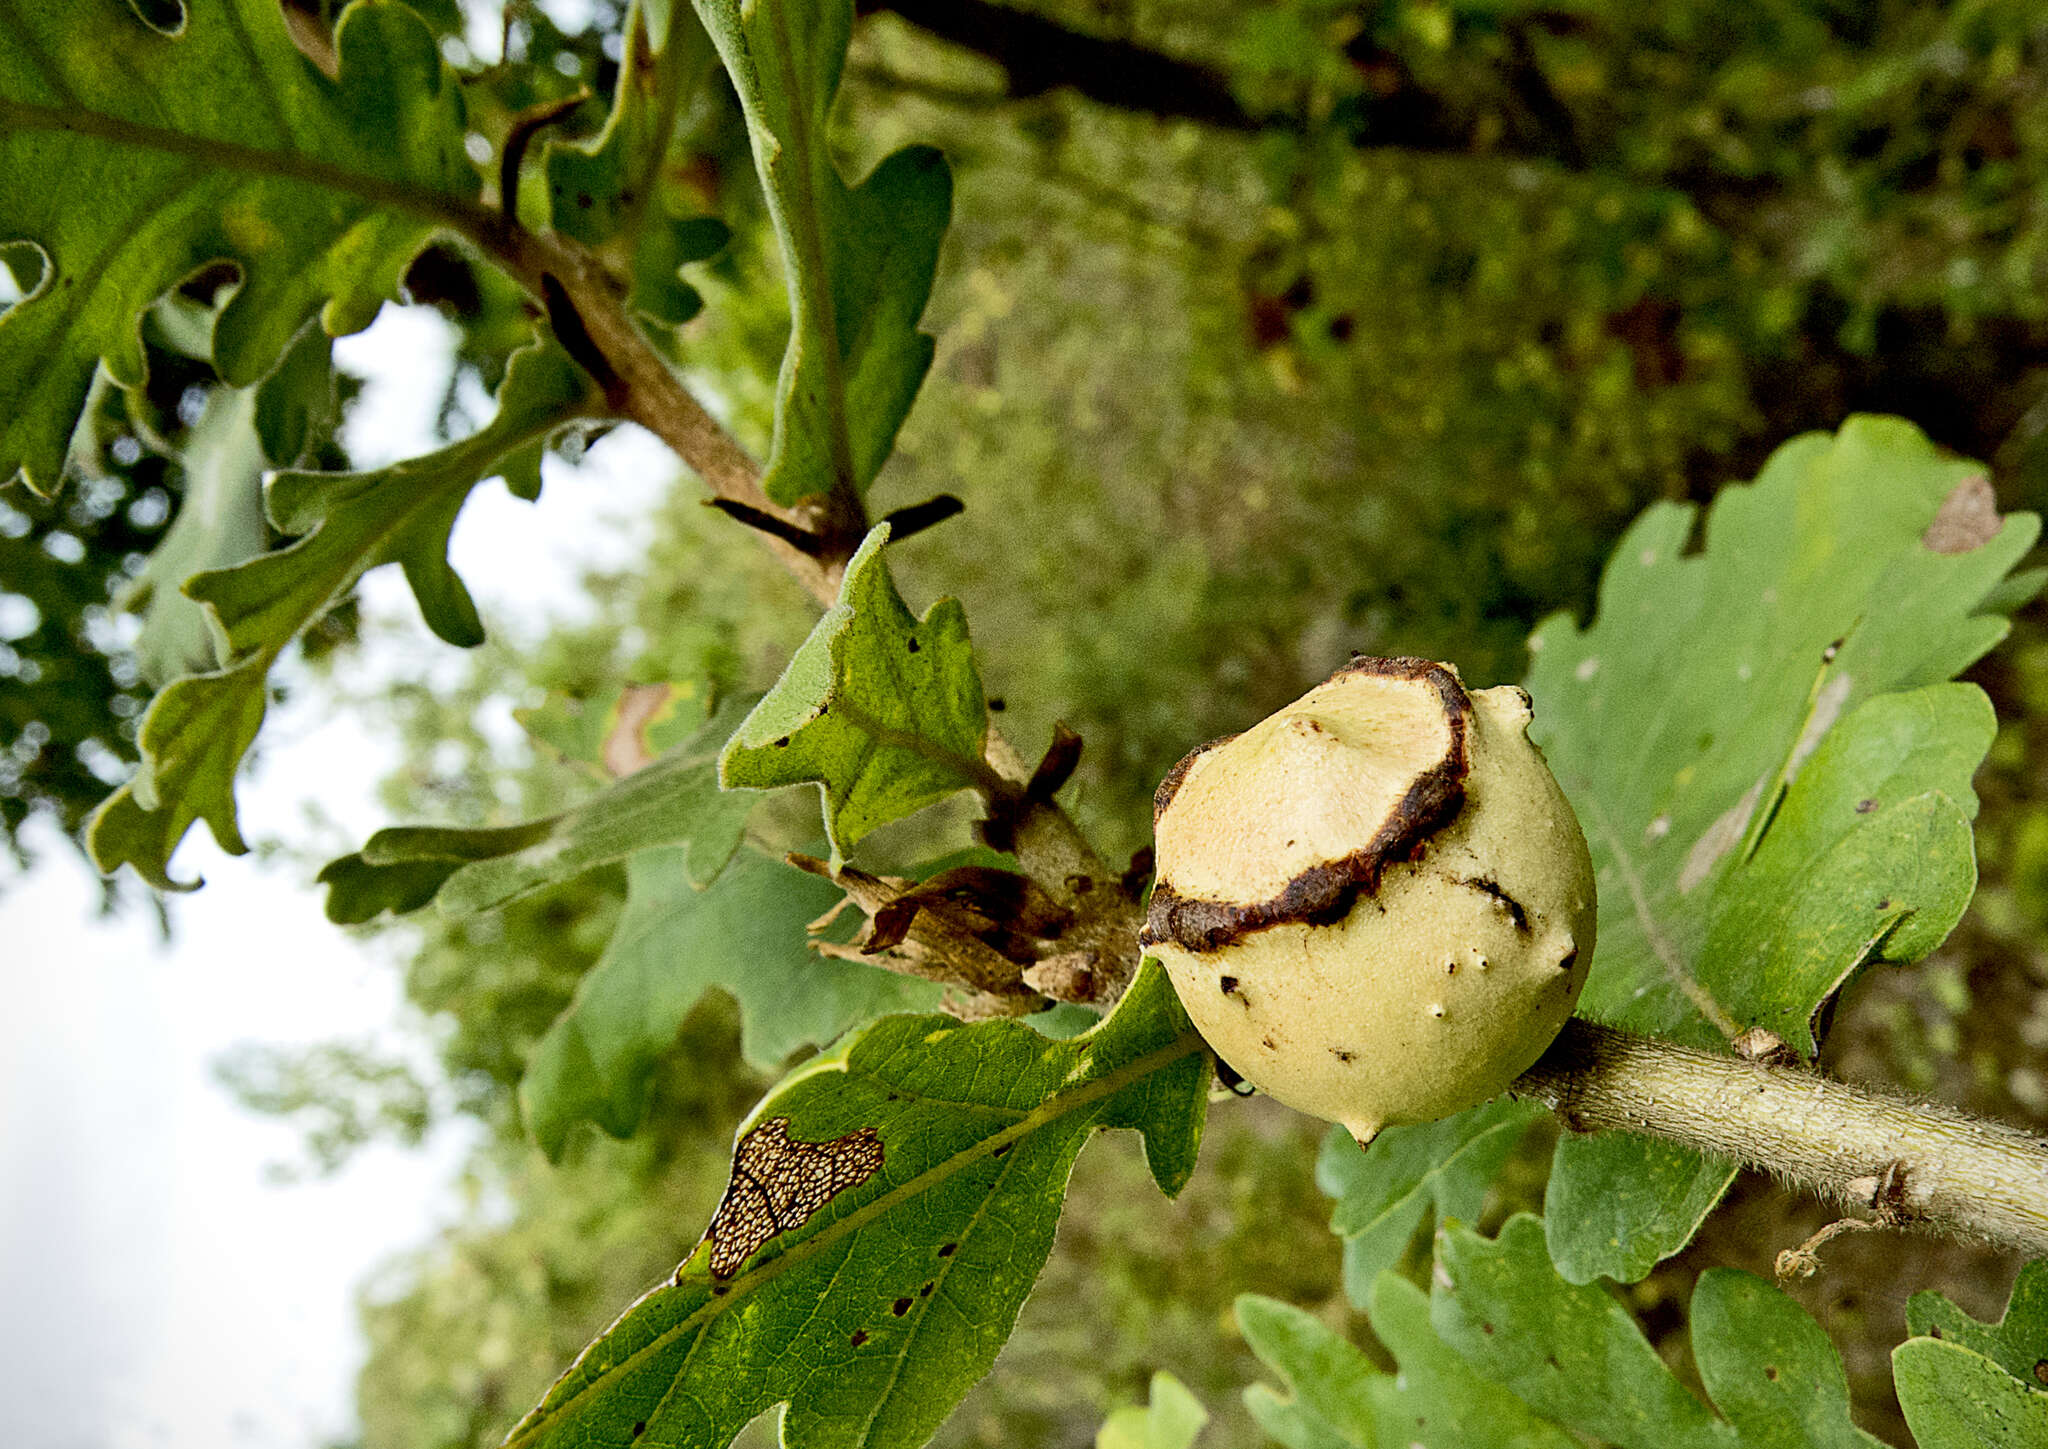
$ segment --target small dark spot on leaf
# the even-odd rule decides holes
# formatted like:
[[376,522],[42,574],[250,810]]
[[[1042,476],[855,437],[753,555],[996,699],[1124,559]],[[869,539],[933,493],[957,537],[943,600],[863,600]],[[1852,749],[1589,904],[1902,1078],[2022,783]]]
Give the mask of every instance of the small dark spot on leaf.
[[920,1288],[919,1297],[928,1297],[932,1292],[936,1283],[928,1281]]
[[577,205],[582,209],[588,209],[594,204],[592,196],[587,192],[579,192],[577,198]]
[[921,651],[921,646],[918,640],[914,636],[908,640],[908,652],[915,654]]
[[1845,640],[1841,638],[1837,638],[1825,647],[1823,654],[1823,663],[1832,663],[1837,656]]
[[1881,910],[1887,910],[1891,908],[1892,902],[1889,898],[1884,898],[1879,900],[1876,909]]
[[1941,1339],[1943,1335],[1939,1325],[1931,1325],[1928,1336],[1935,1339]]
[[892,1312],[899,1317],[904,1316],[912,1305],[912,1300],[907,1297],[900,1297],[892,1304]]
[[2048,1359],[2036,1360],[2032,1370],[2033,1376],[2044,1385],[2048,1385]]
[[1219,978],[1219,988],[1223,994],[1230,995],[1238,992],[1239,980],[1236,976],[1224,975]]
[[1483,1333],[1490,1336],[1495,1333],[1495,1326],[1487,1322],[1482,1322],[1481,1326]]
[[1446,975],[1455,974],[1457,967],[1457,962],[1455,958],[1447,959],[1446,968]]
[[991,712],[1000,713],[1006,710],[1006,701],[1001,695],[987,699],[987,707]]
[[1575,965],[1578,953],[1575,947],[1563,957],[1558,964],[1559,972],[1569,973]]
[[1271,1050],[1277,1049],[1276,1044],[1271,1036],[1267,1035],[1262,1038],[1262,1044],[1266,1049]]
[[714,1283],[712,1289],[714,1296],[723,1296],[729,1292],[729,1285],[722,1283]]
[[943,1257],[949,1257],[957,1251],[958,1244],[954,1242],[948,1242],[940,1247],[938,1251],[938,1256]]
[[1355,1060],[1356,1053],[1346,1050],[1333,1047],[1329,1049],[1331,1053],[1340,1063],[1348,1064]]
[[858,1329],[851,1335],[850,1342],[852,1346],[858,1347],[864,1344],[868,1339],[868,1333],[863,1329]]
[[1871,798],[1859,800],[1855,807],[1856,813],[1861,814],[1868,814],[1877,808],[1877,802]]
[[1353,336],[1356,324],[1353,316],[1347,313],[1333,317],[1328,325],[1328,332],[1331,339],[1340,343],[1347,341]]
[[774,748],[785,748],[790,745],[790,736],[783,736],[774,741]]
[[631,1434],[632,1438],[637,1438],[644,1434],[647,1426],[645,1420],[636,1422],[632,1427]]
[[1553,1370],[1561,1372],[1561,1365],[1554,1355],[1546,1355],[1545,1360],[1547,1366]]
[[996,1148],[992,1154],[995,1157],[1000,1157],[1008,1153],[1014,1145],[1012,1141],[1011,1143],[1006,1143]]
[[1775,1365],[1767,1365],[1764,1370],[1766,1378],[1772,1382],[1776,1382],[1779,1377],[1779,1372]]

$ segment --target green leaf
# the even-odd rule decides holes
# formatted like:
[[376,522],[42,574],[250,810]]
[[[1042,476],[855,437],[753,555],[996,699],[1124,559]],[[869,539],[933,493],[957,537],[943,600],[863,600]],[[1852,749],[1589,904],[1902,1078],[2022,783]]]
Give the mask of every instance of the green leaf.
[[647,685],[612,685],[586,698],[551,693],[540,706],[514,709],[514,717],[532,738],[566,760],[589,766],[598,778],[611,778],[619,772],[605,766],[608,751],[619,764],[641,754],[658,757],[681,743],[703,725],[711,699],[708,691],[694,680]]
[[1737,1441],[1733,1432],[1681,1386],[1620,1304],[1596,1285],[1572,1285],[1556,1275],[1545,1247],[1542,1221],[1522,1214],[1510,1220],[1491,1242],[1463,1229],[1439,1234],[1432,1320],[1439,1335],[1485,1375],[1508,1388],[1540,1414],[1594,1438],[1635,1449],[1726,1449]]
[[1149,1406],[1126,1406],[1113,1411],[1096,1436],[1096,1449],[1190,1449],[1210,1417],[1197,1398],[1172,1374],[1158,1370],[1151,1380]]
[[443,864],[437,902],[444,914],[457,917],[499,907],[526,893],[643,852],[671,846],[664,859],[686,887],[701,888],[717,878],[738,849],[756,797],[721,791],[716,780],[716,753],[750,699],[730,703],[685,741],[651,763],[560,814],[507,827],[391,827],[375,833],[359,853],[330,863],[318,878],[333,885],[327,908],[330,920],[363,920],[356,912],[375,901],[411,901]]
[[1239,1298],[1236,1312],[1248,1345],[1288,1384],[1288,1398],[1260,1385],[1246,1391],[1246,1405],[1265,1431],[1292,1449],[1322,1449],[1326,1446],[1406,1446],[1421,1443],[1448,1449],[1577,1449],[1578,1441],[1478,1372],[1438,1338],[1430,1323],[1430,1300],[1421,1290],[1392,1272],[1378,1277],[1368,1295],[1373,1330],[1398,1363],[1397,1375],[1382,1374],[1357,1349],[1303,1310],[1251,1295]]
[[830,152],[829,121],[846,54],[854,8],[852,0],[695,0],[695,8],[720,52],[745,112],[756,162],[785,261],[792,325],[778,386],[773,443],[762,483],[769,497],[785,505],[837,487],[864,490],[885,460],[933,357],[934,340],[916,328],[928,298],[951,203],[951,178],[943,157],[930,147],[908,147],[884,159],[856,188],[848,189]]
[[1423,1223],[1430,1218],[1476,1223],[1492,1181],[1541,1109],[1503,1098],[1431,1124],[1384,1129],[1364,1150],[1342,1128],[1332,1128],[1323,1145],[1316,1170],[1318,1187],[1337,1200],[1330,1227],[1344,1242],[1343,1272],[1347,1295],[1358,1307],[1365,1307],[1381,1272],[1396,1265]]
[[681,109],[709,73],[715,52],[701,28],[687,25],[665,48],[652,44],[644,23],[629,24],[611,111],[601,135],[588,144],[549,143],[544,160],[552,227],[618,261],[631,279],[627,305],[643,322],[670,329],[690,320],[703,306],[699,294],[682,280],[681,267],[714,256],[728,242],[729,230],[715,218],[694,214],[681,190],[669,178],[664,165]]
[[[919,1445],[994,1359],[1050,1246],[1072,1159],[1093,1130],[1120,1125],[1141,1131],[1153,1176],[1164,1191],[1176,1192],[1193,1171],[1211,1062],[1156,963],[1147,964],[1113,1015],[1087,1035],[1057,1043],[1010,1019],[967,1024],[937,1016],[883,1018],[795,1072],[755,1111],[738,1149],[742,1166],[709,1234],[667,1283],[642,1298],[581,1356],[506,1441],[512,1447],[610,1444],[715,1449],[774,1403],[787,1403],[781,1441],[798,1449]],[[714,1252],[733,1276],[713,1275]],[[757,1211],[780,1202],[781,1218]]]
[[751,1065],[773,1072],[801,1045],[830,1043],[850,1026],[893,1011],[927,1011],[939,1005],[942,987],[859,963],[822,957],[809,950],[805,924],[832,908],[842,895],[831,883],[744,849],[712,884],[693,884],[684,850],[659,848],[634,855],[627,863],[627,903],[603,956],[581,981],[574,999],[537,1045],[519,1090],[529,1130],[550,1158],[559,1158],[574,1122],[588,1119],[621,1138],[636,1131],[644,1113],[652,1071],[707,988],[724,988],[741,1009],[743,1054]]
[[1702,1274],[1692,1298],[1691,1342],[1703,1385],[1718,1408],[1739,1431],[1743,1443],[1761,1449],[1885,1449],[1881,1441],[1854,1426],[1850,1416],[1850,1394],[1841,1359],[1824,1331],[1790,1298],[1757,1276],[1717,1267]]
[[992,778],[982,756],[987,726],[986,706],[961,607],[951,598],[935,602],[920,621],[912,616],[897,592],[882,555],[889,529],[884,523],[872,530],[847,567],[838,602],[824,614],[767,695],[735,733],[720,760],[720,779],[727,787],[768,788],[804,782],[819,783],[835,867],[849,847],[874,828]]
[[1915,1337],[1893,1349],[1894,1378],[1901,1409],[1921,1449],[2038,1449],[2048,1442],[2048,1394],[2026,1386],[1992,1360],[1961,1345],[1939,1339]]
[[1985,1356],[2028,1387],[2048,1386],[2048,1258],[2024,1265],[2015,1282],[2005,1312],[1996,1324],[1976,1321],[1937,1292],[1925,1291],[1914,1294],[1907,1304],[1907,1322],[1912,1335],[1940,1338]]
[[1691,1343],[1702,1382],[1726,1419],[1719,1419],[1682,1387],[1619,1302],[1597,1285],[1575,1285],[1560,1277],[1549,1260],[1540,1221],[1525,1215],[1511,1220],[1493,1242],[1461,1229],[1442,1235],[1430,1317],[1438,1334],[1480,1373],[1506,1387],[1546,1418],[1575,1432],[1631,1449],[1666,1449],[1671,1446],[1742,1446],[1746,1449],[1882,1449],[1881,1443],[1854,1426],[1843,1363],[1825,1334],[1797,1304],[1766,1282],[1735,1270],[1713,1269],[1701,1276],[1692,1300]]
[[1293,1449],[1375,1449],[1373,1385],[1382,1375],[1363,1353],[1305,1311],[1269,1298],[1246,1294],[1235,1300],[1236,1317],[1248,1347],[1281,1378],[1286,1393],[1277,1393],[1265,1384],[1248,1387],[1243,1398],[1252,1417],[1270,1437]]
[[531,462],[551,432],[583,411],[589,402],[588,379],[551,344],[516,353],[500,390],[497,416],[474,436],[439,451],[374,472],[345,474],[281,473],[271,482],[267,500],[271,520],[281,531],[305,537],[233,568],[200,573],[186,582],[185,593],[206,606],[230,662],[217,671],[178,678],[156,696],[141,723],[142,762],[134,778],[101,805],[88,830],[88,845],[97,866],[110,874],[125,862],[160,889],[190,889],[169,877],[169,859],[193,821],[204,818],[224,850],[245,851],[236,823],[232,777],[264,719],[269,669],[285,648],[340,600],[366,570],[384,562],[400,563],[430,625],[452,643],[479,643],[483,633],[468,593],[445,560],[447,538],[470,491],[485,478]]
[[175,38],[144,25],[122,0],[79,0],[61,5],[7,5],[0,14],[0,241],[30,242],[45,263],[37,290],[0,318],[0,483],[20,474],[43,492],[56,486],[69,437],[100,359],[122,386],[140,386],[145,374],[139,315],[159,297],[208,262],[233,261],[243,280],[213,329],[213,365],[229,386],[248,387],[268,374],[316,312],[332,336],[366,327],[432,231],[464,216],[479,187],[462,147],[466,124],[460,92],[425,23],[393,0],[364,0],[345,11],[335,37],[340,79],[331,83],[290,44],[276,0],[225,0],[193,5]]
[[332,340],[318,323],[308,323],[271,373],[256,388],[255,426],[266,458],[275,466],[287,468],[304,466],[338,421],[339,403],[332,361]]
[[[1555,616],[1532,636],[1535,733],[1587,832],[1601,886],[1599,945],[1579,1010],[1597,1020],[1709,1047],[1760,1023],[1810,1054],[1813,1018],[1862,964],[1918,959],[1950,929],[1974,886],[1968,777],[1988,740],[1988,712],[1972,691],[1937,686],[1998,642],[2018,593],[2002,582],[2039,533],[2031,514],[1995,521],[1978,465],[1948,459],[1903,421],[1858,417],[1836,434],[1804,436],[1777,451],[1754,484],[1723,489],[1707,517],[1704,549],[1688,554],[1696,510],[1668,503],[1648,509],[1619,544],[1603,577],[1598,619],[1586,630]],[[1635,1276],[1682,1245],[1733,1172],[1722,1164],[1656,1162],[1630,1137],[1595,1148],[1566,1137],[1554,1165],[1552,1191],[1608,1211],[1550,1213],[1551,1249],[1568,1277]],[[1931,548],[1922,537],[1950,497],[1993,526]]]
[[1725,1193],[1737,1169],[1724,1159],[1703,1155],[1667,1141],[1623,1132],[1563,1135],[1555,1150],[1545,1200],[1549,1251],[1559,1272],[1574,1283],[1588,1283],[1602,1275],[1633,1282],[1690,1239]]
[[192,429],[182,457],[184,496],[179,511],[124,600],[125,607],[142,609],[144,620],[133,649],[144,679],[157,687],[178,675],[217,668],[223,661],[202,606],[182,593],[183,582],[197,572],[236,565],[262,552],[268,539],[262,497],[265,460],[254,424],[258,406],[255,389],[213,389],[204,412]]

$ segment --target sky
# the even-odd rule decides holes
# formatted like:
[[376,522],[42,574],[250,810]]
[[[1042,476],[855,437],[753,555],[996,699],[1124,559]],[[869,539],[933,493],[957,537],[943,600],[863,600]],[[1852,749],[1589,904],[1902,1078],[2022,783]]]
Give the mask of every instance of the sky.
[[[213,1061],[238,1043],[299,1044],[341,1038],[403,1048],[397,942],[354,937],[325,922],[309,865],[291,855],[227,857],[195,826],[172,873],[206,877],[205,889],[175,902],[169,943],[144,912],[97,917],[98,886],[62,840],[40,840],[40,865],[0,896],[0,1388],[7,1402],[7,1449],[311,1449],[353,1432],[353,1378],[363,1355],[353,1295],[373,1268],[428,1241],[463,1210],[452,1182],[469,1142],[463,1124],[443,1129],[419,1151],[372,1147],[331,1178],[278,1186],[264,1169],[301,1158],[294,1128],[245,1113],[214,1080]],[[451,556],[489,626],[524,636],[588,610],[578,583],[584,569],[627,564],[637,551],[631,519],[646,512],[675,476],[674,459],[645,432],[623,427],[595,445],[576,469],[549,458],[540,503],[520,503],[495,482],[474,493],[451,540]],[[373,792],[398,755],[366,722],[302,690],[266,723],[258,762],[237,787],[247,835],[315,847],[309,807],[336,822],[353,842],[385,823]],[[370,331],[336,343],[341,364],[371,379],[343,434],[358,467],[425,452],[453,341],[448,324],[426,309],[388,307]],[[352,664],[351,687],[430,670],[451,652],[426,633],[395,569],[364,579],[367,645]]]

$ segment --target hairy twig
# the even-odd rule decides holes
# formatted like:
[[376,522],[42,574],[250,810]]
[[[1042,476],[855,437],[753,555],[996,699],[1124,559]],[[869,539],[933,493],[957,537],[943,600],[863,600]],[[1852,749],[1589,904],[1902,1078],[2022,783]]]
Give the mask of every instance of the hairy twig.
[[1572,1131],[1620,1130],[1653,1136],[1757,1168],[1835,1203],[1874,1210],[1882,1222],[1988,1241],[2034,1254],[2048,1253],[2048,1141],[2008,1126],[1971,1117],[1944,1105],[1915,1102],[1834,1081],[1808,1069],[1748,1061],[1636,1036],[1574,1018],[1513,1091],[1549,1106]]

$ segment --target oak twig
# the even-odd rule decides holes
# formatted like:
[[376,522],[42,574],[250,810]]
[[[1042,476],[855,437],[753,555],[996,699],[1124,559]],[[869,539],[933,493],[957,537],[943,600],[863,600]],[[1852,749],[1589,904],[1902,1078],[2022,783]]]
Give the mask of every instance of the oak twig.
[[1515,1082],[1512,1091],[1548,1106],[1571,1131],[1621,1130],[1652,1136],[1756,1168],[1835,1203],[1874,1210],[1881,1222],[1983,1240],[2036,1255],[2048,1252],[2048,1140],[1949,1108],[1846,1085],[1808,1069],[1740,1059],[1636,1036],[1574,1018],[1536,1065]]

